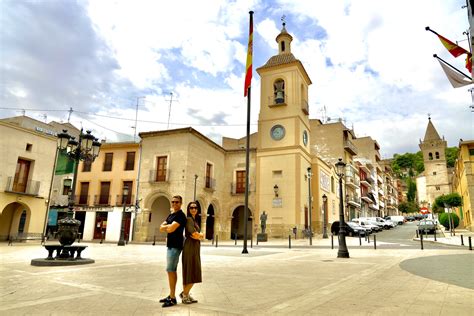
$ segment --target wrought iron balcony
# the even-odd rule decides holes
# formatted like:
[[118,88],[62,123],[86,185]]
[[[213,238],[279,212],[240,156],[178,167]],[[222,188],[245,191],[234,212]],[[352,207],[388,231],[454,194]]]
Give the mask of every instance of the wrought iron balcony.
[[7,180],[7,184],[5,190],[5,192],[16,193],[35,196],[38,196],[40,187],[40,181],[30,180],[28,180],[25,185],[25,183],[19,183],[14,181],[14,177],[8,177]]
[[[134,205],[135,202],[134,195],[116,195],[115,206],[123,206],[124,204],[127,206]],[[125,199],[125,204],[124,201],[124,197]]]
[[109,195],[95,195],[94,200],[94,205],[99,206],[109,206],[110,204],[111,196]]
[[162,183],[169,182],[170,176],[170,170],[168,169],[164,170],[160,170],[154,169],[149,171],[149,183]]
[[[237,185],[237,183],[233,182],[235,183],[231,183],[231,193],[232,195],[236,195],[245,194],[245,184],[241,185]],[[251,184],[249,184],[249,192],[254,192],[254,186]]]
[[216,187],[216,179],[210,177],[206,177],[205,180],[205,189],[209,190],[214,191]]
[[274,96],[269,96],[268,99],[268,106],[271,107],[286,106],[287,104],[287,99],[286,95],[281,98],[278,98],[278,99]]
[[306,100],[302,100],[301,104],[301,108],[304,114],[309,115],[309,106],[307,101]]
[[89,195],[86,195],[82,194],[80,195],[76,195],[74,198],[74,204],[80,206],[85,206],[89,205]]

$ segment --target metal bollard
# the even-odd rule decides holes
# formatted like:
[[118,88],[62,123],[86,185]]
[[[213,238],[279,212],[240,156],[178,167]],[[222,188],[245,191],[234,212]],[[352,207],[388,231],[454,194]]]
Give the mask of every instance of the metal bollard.
[[215,246],[217,249],[218,245],[218,235],[216,235],[215,238]]
[[360,247],[362,245],[361,236],[359,231],[359,241]]
[[434,241],[437,241],[437,237],[436,230],[435,228],[434,235]]
[[419,238],[418,229],[416,231],[416,238]]
[[251,239],[251,243],[250,247],[253,248],[253,236]]
[[101,243],[102,245],[104,238],[104,233],[102,230],[101,235],[100,245]]
[[[370,235],[368,235],[367,237],[367,241],[370,245]],[[374,235],[375,237],[375,234]]]
[[420,240],[421,250],[425,249],[423,247],[423,234],[420,234]]
[[214,237],[212,240],[212,245],[214,245]]
[[376,242],[376,235],[374,235],[374,249],[376,250],[377,249]]
[[333,241],[334,234],[331,234],[331,249],[334,249],[334,239]]
[[289,249],[291,249],[291,235],[288,236],[289,242]]
[[468,237],[469,246],[469,250],[472,250],[472,247],[471,236]]
[[235,236],[235,245],[237,245],[237,234],[233,235]]
[[155,246],[156,244],[156,235],[154,235],[154,237],[152,245]]
[[463,234],[462,236],[461,234],[461,246],[464,246]]

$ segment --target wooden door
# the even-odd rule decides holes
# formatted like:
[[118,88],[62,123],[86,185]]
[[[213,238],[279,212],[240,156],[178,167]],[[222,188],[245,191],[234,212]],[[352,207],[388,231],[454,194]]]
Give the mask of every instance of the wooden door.
[[14,192],[20,192],[24,193],[26,192],[29,174],[30,166],[31,162],[26,160],[20,159],[18,159],[13,186],[13,188],[12,188]]

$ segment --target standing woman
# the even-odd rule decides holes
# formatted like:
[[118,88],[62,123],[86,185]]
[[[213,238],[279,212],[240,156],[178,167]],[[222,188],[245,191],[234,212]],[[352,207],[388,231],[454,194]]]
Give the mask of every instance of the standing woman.
[[198,213],[198,206],[197,202],[190,202],[187,207],[187,220],[185,230],[185,239],[182,257],[183,287],[183,291],[180,295],[183,304],[197,303],[198,301],[194,299],[190,296],[190,291],[194,284],[202,282],[201,264],[200,255],[200,242],[204,237],[203,233],[200,233],[200,228],[196,220],[196,217]]

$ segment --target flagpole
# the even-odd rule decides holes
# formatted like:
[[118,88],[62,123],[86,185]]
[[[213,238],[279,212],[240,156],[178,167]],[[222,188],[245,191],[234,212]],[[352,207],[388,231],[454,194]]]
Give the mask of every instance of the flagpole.
[[459,70],[455,67],[443,59],[438,56],[436,55],[438,54],[433,54],[433,57],[438,59],[439,60],[440,60],[446,64],[454,70],[461,74],[470,80],[472,80],[472,78],[465,74],[461,71]]
[[[249,82],[247,90],[247,115],[246,138],[246,177],[244,210],[244,238],[242,254],[248,254],[247,245],[248,218],[248,207],[249,185],[249,168],[250,134],[250,121],[251,99],[251,87]],[[249,11],[250,20],[249,45],[254,45],[250,41],[251,40],[250,36],[253,36],[253,11]],[[251,49],[251,47],[248,48]]]

